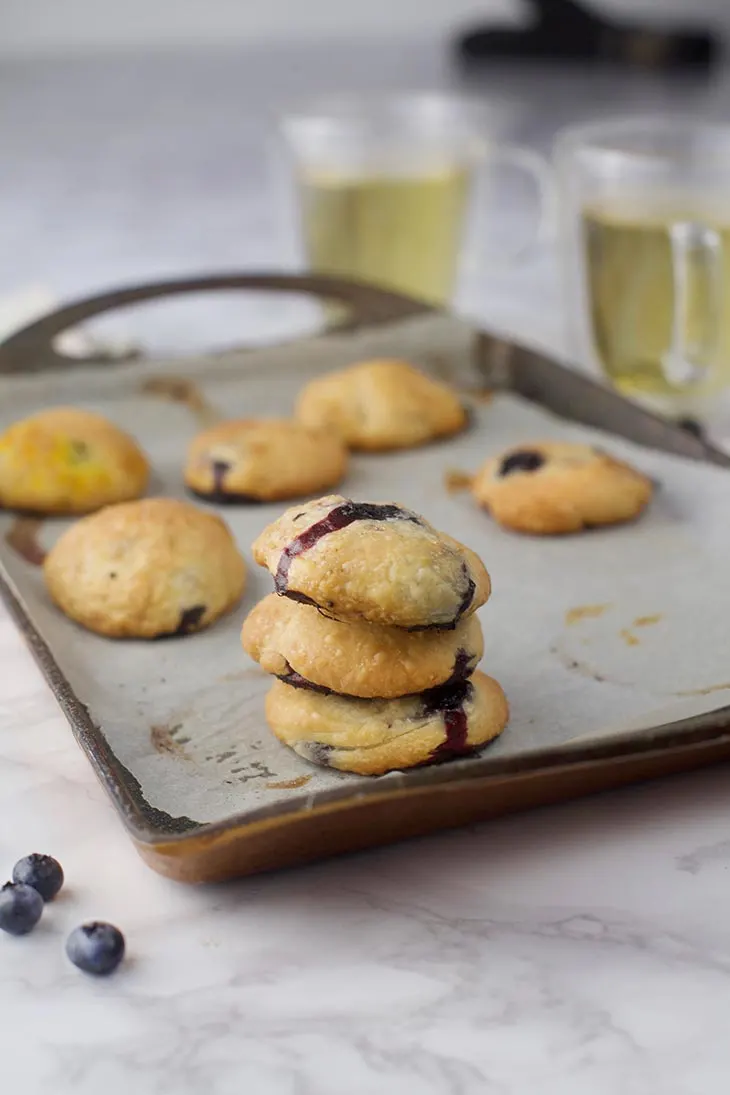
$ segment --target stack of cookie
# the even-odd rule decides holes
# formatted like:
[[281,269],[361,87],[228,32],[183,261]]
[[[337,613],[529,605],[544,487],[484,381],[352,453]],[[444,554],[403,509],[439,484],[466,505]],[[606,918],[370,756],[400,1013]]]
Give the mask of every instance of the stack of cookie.
[[490,596],[489,574],[475,553],[430,526],[422,517],[396,504],[359,503],[333,495],[288,510],[262,533],[253,546],[254,558],[273,575],[276,592],[259,603],[244,622],[242,640],[245,650],[276,678],[266,700],[267,719],[274,734],[303,757],[318,764],[365,775],[376,775],[471,753],[499,734],[507,723],[507,702],[498,683],[475,669],[483,653],[483,636],[475,612]]

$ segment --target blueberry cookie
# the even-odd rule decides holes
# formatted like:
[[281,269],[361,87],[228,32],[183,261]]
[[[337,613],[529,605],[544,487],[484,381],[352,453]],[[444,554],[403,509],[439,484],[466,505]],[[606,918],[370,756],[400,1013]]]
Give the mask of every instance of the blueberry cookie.
[[361,622],[341,622],[323,616],[318,609],[272,594],[260,602],[247,617],[242,630],[242,642],[245,650],[267,672],[294,686],[312,689],[325,694],[333,692],[354,697],[390,699],[465,680],[475,669],[483,654],[483,635],[477,615],[463,619],[453,630],[413,632]]
[[625,522],[637,517],[649,503],[654,489],[651,480],[625,463],[587,445],[557,442],[521,445],[487,461],[473,479],[471,488],[474,498],[504,527],[521,532],[546,535],[572,533],[588,528]]
[[265,502],[299,497],[330,488],[340,482],[346,471],[348,456],[345,446],[333,432],[309,428],[296,422],[283,419],[255,420],[224,421],[199,434],[190,445],[185,472],[185,484],[197,496],[219,503]]
[[335,619],[361,621],[416,630],[431,628],[451,629],[486,601],[490,593],[489,574],[476,554],[444,534],[438,532],[419,515],[396,504],[355,502],[334,494],[290,509],[263,531],[253,545],[254,558],[274,576],[276,593],[303,603],[315,605]]
[[362,775],[380,775],[388,772],[468,756],[502,733],[508,721],[508,705],[502,689],[495,680],[477,671],[469,681],[394,700],[353,699],[294,688],[280,681],[274,683],[266,698],[266,714],[269,725],[277,738],[304,758],[316,764]]
[[463,429],[467,422],[467,413],[455,392],[446,385],[427,376],[405,361],[377,360],[360,363],[313,380],[300,393],[296,410],[297,418],[307,426],[336,431],[352,450],[383,451],[416,447],[436,439],[452,435]]
[[169,499],[155,498],[112,506],[79,521],[66,531],[47,555],[44,566],[45,581],[52,600],[69,617],[90,630],[111,637],[155,638],[186,634],[203,629],[235,605],[245,586],[245,564],[224,521],[187,503]]
[[0,507],[46,514],[85,514],[107,505],[138,498],[145,492],[149,477],[149,466],[146,458],[133,439],[102,415],[68,407],[57,407],[40,412],[13,424],[0,437]]

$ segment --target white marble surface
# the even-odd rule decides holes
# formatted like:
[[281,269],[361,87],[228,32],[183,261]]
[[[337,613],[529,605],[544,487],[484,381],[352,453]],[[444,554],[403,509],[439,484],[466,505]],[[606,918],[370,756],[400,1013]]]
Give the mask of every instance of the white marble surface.
[[[69,886],[31,938],[0,938],[0,1075],[7,1091],[122,1095],[487,1095],[725,1095],[729,1068],[730,926],[729,768],[725,767],[304,869],[215,888],[188,889],[157,877],[139,861],[29,655],[6,616],[0,618],[0,875],[28,850],[51,851],[65,864]],[[47,68],[28,64],[0,69],[6,183],[0,196],[4,239],[1,289],[39,280],[66,296],[120,280],[214,266],[254,265],[281,259],[260,201],[256,158],[236,158],[236,124],[245,87],[243,60],[88,63]],[[556,338],[557,293],[547,258],[509,278],[466,284],[464,295],[481,314]],[[437,53],[424,50],[409,64],[355,55],[339,68],[280,66],[278,84],[337,82],[449,82]],[[90,981],[66,964],[62,946],[66,932],[85,917],[108,917],[127,933],[130,961],[107,982]],[[543,147],[554,122],[591,108],[579,95],[547,92],[511,126],[514,134]],[[146,329],[161,339],[207,336],[223,314],[209,311],[192,320],[188,311]],[[596,83],[592,104],[599,113],[614,99],[633,101],[626,88]],[[243,312],[246,323],[271,324],[280,313],[268,305]],[[632,93],[667,100],[654,84]],[[719,97],[713,88],[705,93],[708,110]]]

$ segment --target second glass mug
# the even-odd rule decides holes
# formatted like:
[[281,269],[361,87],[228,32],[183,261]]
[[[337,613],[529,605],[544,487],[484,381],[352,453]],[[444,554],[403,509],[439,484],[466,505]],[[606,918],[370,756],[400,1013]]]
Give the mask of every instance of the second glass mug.
[[[535,239],[546,222],[552,176],[547,162],[530,150],[495,143],[489,133],[486,111],[479,104],[456,96],[422,93],[396,95],[328,97],[285,115],[279,125],[294,161],[306,258],[312,271],[368,281],[439,306],[449,303],[454,293],[470,196],[479,173],[492,170],[498,163],[527,173],[536,186],[538,202]],[[498,256],[501,266],[517,259],[532,246],[533,240]]]
[[554,160],[559,190],[570,350],[578,360],[593,362],[619,390],[658,411],[679,414],[708,408],[708,398],[730,384],[730,127],[692,119],[638,117],[597,123],[565,130],[556,141]]

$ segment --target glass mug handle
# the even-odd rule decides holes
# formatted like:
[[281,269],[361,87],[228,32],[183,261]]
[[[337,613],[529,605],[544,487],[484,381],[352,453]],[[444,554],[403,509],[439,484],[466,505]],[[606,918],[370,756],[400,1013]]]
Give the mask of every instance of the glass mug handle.
[[674,387],[691,387],[702,382],[715,363],[720,344],[723,294],[722,241],[718,231],[697,222],[678,222],[671,225],[670,234],[673,292],[673,303],[671,341],[669,348],[662,358],[662,368],[666,380]]
[[534,230],[530,238],[506,253],[501,248],[498,257],[500,264],[512,264],[520,262],[537,246],[551,240],[554,234],[557,220],[556,192],[553,171],[549,163],[542,155],[529,149],[514,145],[506,144],[490,145],[486,143],[479,145],[478,151],[482,166],[488,170],[495,165],[514,169],[528,176],[534,185],[537,203],[537,213]]

